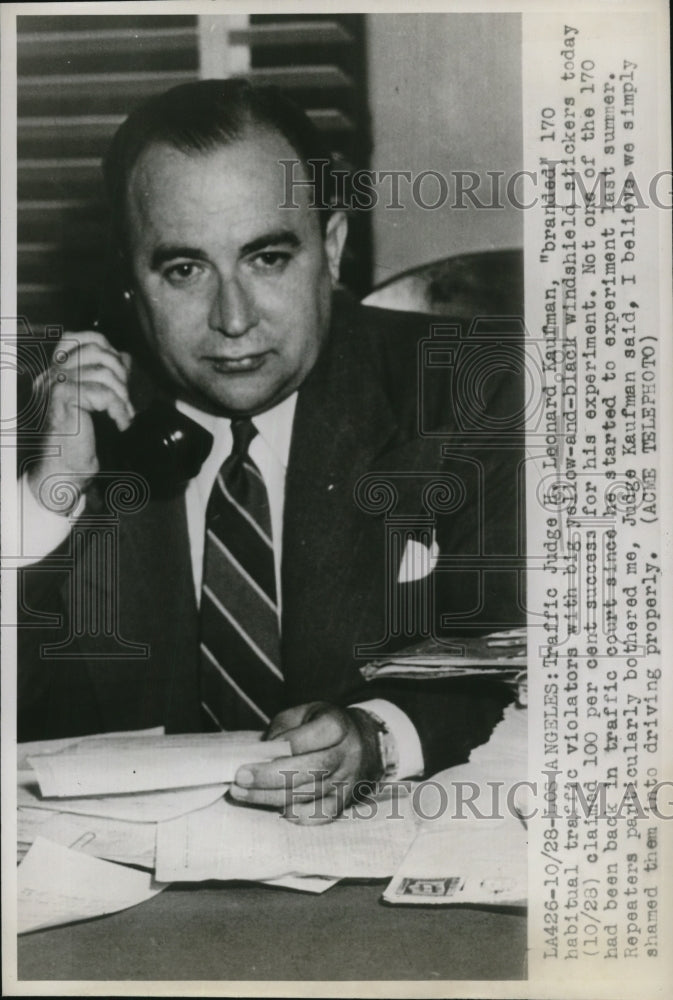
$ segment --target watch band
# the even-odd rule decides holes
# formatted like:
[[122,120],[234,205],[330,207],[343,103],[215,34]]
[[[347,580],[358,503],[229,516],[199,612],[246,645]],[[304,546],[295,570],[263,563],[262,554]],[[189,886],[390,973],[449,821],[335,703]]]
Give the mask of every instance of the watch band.
[[399,756],[395,739],[386,723],[372,710],[364,709],[376,725],[378,745],[382,768],[382,772],[378,780],[390,780],[397,775],[399,767]]

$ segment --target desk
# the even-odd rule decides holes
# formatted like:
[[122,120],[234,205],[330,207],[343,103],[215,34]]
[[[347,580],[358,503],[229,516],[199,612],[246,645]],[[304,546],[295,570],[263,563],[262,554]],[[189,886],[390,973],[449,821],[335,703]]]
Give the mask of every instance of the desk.
[[20,979],[39,980],[369,980],[382,979],[415,980],[488,979],[515,980],[525,978],[526,920],[522,911],[501,912],[472,908],[391,907],[379,901],[387,880],[373,884],[339,884],[318,897],[261,885],[204,883],[170,888],[145,903],[124,912],[82,923],[39,932],[18,939],[18,970]]

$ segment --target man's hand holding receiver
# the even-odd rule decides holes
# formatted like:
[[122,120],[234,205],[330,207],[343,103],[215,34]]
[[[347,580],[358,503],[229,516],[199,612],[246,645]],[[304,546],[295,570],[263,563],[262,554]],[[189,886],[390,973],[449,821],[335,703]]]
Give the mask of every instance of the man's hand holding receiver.
[[57,475],[67,481],[71,475],[78,492],[84,492],[99,469],[92,413],[107,413],[120,431],[126,430],[134,416],[134,410],[129,398],[127,382],[130,360],[128,356],[116,351],[101,333],[94,331],[66,335],[62,345],[57,345],[51,365],[39,378],[47,383],[49,401],[45,425],[44,456],[41,461],[32,465],[27,475],[28,483],[34,496],[39,500],[42,485],[47,477]]

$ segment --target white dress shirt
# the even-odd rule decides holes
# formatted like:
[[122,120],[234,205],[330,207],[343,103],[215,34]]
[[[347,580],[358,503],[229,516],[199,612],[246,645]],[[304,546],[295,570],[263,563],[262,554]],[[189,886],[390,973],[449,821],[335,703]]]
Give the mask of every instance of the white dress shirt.
[[[271,518],[278,603],[282,607],[281,571],[282,555],[282,531],[286,474],[297,395],[296,392],[273,408],[252,418],[258,432],[250,444],[249,453],[264,479],[268,494]],[[178,402],[177,407],[187,416],[199,423],[213,435],[213,446],[199,473],[188,483],[185,494],[186,514],[196,599],[200,601],[203,563],[206,507],[218,471],[232,449],[231,420],[207,414],[186,403]],[[68,536],[72,522],[83,512],[84,504],[80,504],[69,518],[45,509],[33,495],[25,478],[20,485],[25,537],[31,540],[31,555],[21,561],[26,565],[38,561],[52,551]],[[387,726],[395,741],[398,759],[395,778],[403,778],[421,774],[423,769],[422,749],[416,729],[407,715],[398,706],[384,699],[372,699],[353,706],[362,708],[379,717]]]
[[[249,449],[250,457],[259,470],[266,486],[270,509],[276,581],[279,611],[282,607],[281,575],[283,514],[284,510],[285,480],[297,394],[294,393],[275,407],[255,417],[253,423],[258,432],[251,442]],[[199,473],[188,483],[185,494],[186,510],[195,592],[200,601],[204,549],[206,508],[219,469],[231,452],[233,442],[230,419],[205,414],[187,403],[177,402],[177,408],[191,419],[199,423],[213,435],[213,446]]]

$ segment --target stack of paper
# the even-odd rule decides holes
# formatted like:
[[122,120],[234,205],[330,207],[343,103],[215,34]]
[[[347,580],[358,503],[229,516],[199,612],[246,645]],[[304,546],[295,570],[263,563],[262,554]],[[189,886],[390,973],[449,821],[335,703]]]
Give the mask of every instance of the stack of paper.
[[[155,869],[157,832],[163,824],[218,802],[227,791],[229,783],[240,764],[289,755],[290,745],[284,741],[261,742],[261,732],[166,737],[162,729],[23,744],[19,748],[18,799],[19,933],[113,912],[151,897],[164,886],[148,874],[118,867],[122,864]],[[338,880],[323,876],[308,877],[287,875],[267,880],[269,885],[321,894]]]
[[[496,820],[451,820],[456,785],[463,781],[520,780],[526,774],[526,711],[511,705],[489,743],[475,750],[468,764],[443,772],[424,784],[406,783],[356,804],[334,822],[302,826],[287,821],[276,811],[233,803],[222,796],[240,763],[288,755],[291,748],[281,741],[260,742],[260,734],[167,737],[157,732],[29,745],[20,759],[18,836],[21,861],[18,872],[20,933],[116,911],[150,898],[171,881],[248,879],[310,892],[323,892],[341,878],[393,878],[383,898],[393,903],[520,903],[526,896],[526,830],[516,815]],[[425,785],[445,790],[446,809],[436,821],[420,819],[418,806]]]
[[[118,787],[130,759],[141,761],[151,753],[161,756],[162,741],[166,740],[174,753],[175,743],[161,731],[129,733],[105,737],[88,737],[79,741],[67,740],[50,741],[22,746],[20,752],[17,795],[19,857],[23,856],[38,834],[62,845],[72,847],[97,857],[153,868],[157,824],[207,806],[221,798],[228,788],[228,783],[203,784],[196,761],[189,781],[194,787],[135,792],[120,788],[122,794],[106,795],[99,794],[113,783]],[[93,788],[89,795],[73,797],[52,797],[43,793],[75,788],[80,791],[79,777],[83,768],[77,765],[69,776],[65,773],[72,759],[81,763]],[[248,754],[259,756],[259,734],[244,734],[242,739],[235,742],[232,757],[245,745]],[[104,773],[95,781],[96,768],[105,772],[107,767],[113,775],[113,782]],[[188,738],[180,738],[185,758],[189,758]],[[201,754],[201,742],[196,738],[197,743],[196,758]],[[39,762],[35,772],[29,765],[34,761]],[[128,785],[135,785],[135,776],[131,775]]]
[[359,668],[366,681],[387,677],[423,679],[475,676],[493,677],[511,683],[518,683],[526,667],[526,632],[522,629],[514,629],[478,637],[453,638],[450,643],[433,640],[427,640],[381,659],[373,661]]

